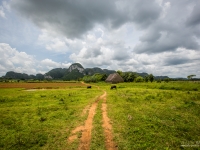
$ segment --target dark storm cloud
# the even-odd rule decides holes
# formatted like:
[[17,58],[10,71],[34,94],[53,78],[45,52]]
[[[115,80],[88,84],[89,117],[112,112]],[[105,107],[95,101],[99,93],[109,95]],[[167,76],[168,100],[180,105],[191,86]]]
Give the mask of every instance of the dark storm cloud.
[[[134,45],[133,49],[135,53],[159,53],[169,51],[174,51],[178,48],[183,47],[181,48],[199,50],[199,44],[197,40],[200,36],[199,23],[200,25],[200,2],[197,0],[182,0],[180,1],[166,0],[108,0],[95,1],[93,0],[43,0],[13,0],[11,3],[11,7],[18,11],[23,16],[29,19],[38,26],[43,29],[51,30],[68,38],[80,38],[89,31],[90,31],[94,28],[96,24],[101,24],[110,31],[110,29],[117,29],[127,23],[131,23],[144,33],[140,38],[140,43]],[[124,55],[118,55],[117,45],[113,48],[116,52],[116,53],[113,59],[122,60]],[[123,48],[120,53],[123,54]],[[128,58],[126,54],[124,58]]]
[[174,51],[178,48],[185,47],[183,48],[190,49],[199,50],[199,45],[194,36],[194,34],[192,34],[193,30],[191,29],[187,29],[181,25],[179,27],[175,27],[171,29],[157,28],[157,30],[150,31],[150,32],[151,33],[144,36],[143,35],[140,39],[141,42],[135,46],[134,51],[134,52],[139,53],[146,53],[150,54],[153,53],[157,53],[169,51]]
[[[146,31],[146,33],[140,37],[140,43],[135,46],[134,48],[134,52],[139,53],[147,53],[149,54],[153,53],[157,53],[169,51],[174,51],[178,48],[184,48],[188,49],[199,50],[200,48],[199,44],[197,40],[200,37],[199,26],[194,26],[199,24],[200,22],[200,8],[199,4],[200,3],[195,0],[190,0],[192,1],[163,1],[163,4],[167,3],[166,2],[170,3],[170,4],[167,11],[167,9],[163,10],[163,17],[161,14],[160,18],[155,21],[157,22],[152,23]],[[193,9],[190,15],[189,7]],[[189,27],[193,25],[194,27]]]
[[146,27],[159,17],[159,14],[161,11],[160,7],[152,0],[145,1],[137,0],[128,0],[124,1],[118,0],[103,0],[99,1],[89,0],[54,0],[13,0],[11,3],[12,8],[16,10],[22,15],[27,18],[33,21],[39,28],[51,29],[70,38],[78,38],[85,33],[90,30],[94,27],[96,23],[101,24],[108,28],[117,28],[125,23],[130,22],[136,22],[140,27]]
[[79,1],[79,0],[42,0],[13,0],[11,6],[15,9],[21,14],[31,20],[37,25],[42,28],[49,28],[55,30],[61,34],[65,35],[70,38],[79,37],[86,32],[93,28],[95,23],[107,23],[110,19],[111,26],[119,26],[123,22],[125,17],[118,12],[115,6],[114,1],[108,1],[104,0],[100,1],[86,0]]
[[179,58],[173,57],[175,58],[170,58],[165,61],[165,65],[167,66],[176,65],[185,64],[189,62],[190,62],[192,61],[187,58]]
[[160,38],[161,35],[162,34],[154,30],[148,30],[141,38],[140,36],[140,41],[147,42],[154,42]]
[[136,1],[129,1],[129,5],[127,5],[128,9],[132,11],[129,11],[129,15],[132,20],[137,24],[139,28],[145,28],[152,24],[159,16],[161,12],[161,9],[159,5],[152,0],[140,0]]

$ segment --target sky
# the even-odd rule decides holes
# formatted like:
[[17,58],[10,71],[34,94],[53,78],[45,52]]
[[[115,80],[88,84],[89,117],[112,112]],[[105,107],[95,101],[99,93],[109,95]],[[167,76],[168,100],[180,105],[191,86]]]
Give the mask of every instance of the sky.
[[5,75],[7,71],[12,71],[30,74],[45,73],[54,68],[67,68],[74,63],[80,63],[86,68],[100,67],[101,68],[115,70],[151,73],[156,76],[183,77],[193,74],[200,78],[200,0],[102,0],[98,1],[90,0],[0,0],[0,76]]

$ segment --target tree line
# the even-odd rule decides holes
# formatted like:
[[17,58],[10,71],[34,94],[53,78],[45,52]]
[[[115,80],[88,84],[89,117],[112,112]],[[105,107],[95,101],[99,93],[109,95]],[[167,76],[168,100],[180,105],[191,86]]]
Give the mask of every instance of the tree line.
[[129,72],[123,72],[119,70],[117,72],[124,80],[124,82],[135,82],[133,81],[138,82],[150,82],[148,81],[153,82],[154,81],[154,77],[153,74],[146,75],[143,79],[143,77],[138,75],[137,73]]
[[[137,73],[129,72],[123,72],[118,70],[117,73],[123,78],[124,82],[153,82],[154,80],[154,76],[151,74],[148,75],[143,78],[143,77],[138,75]],[[97,74],[91,75],[93,76],[87,75],[82,78],[79,79],[87,83],[92,82],[96,82],[105,81],[108,76],[105,74],[95,73]]]

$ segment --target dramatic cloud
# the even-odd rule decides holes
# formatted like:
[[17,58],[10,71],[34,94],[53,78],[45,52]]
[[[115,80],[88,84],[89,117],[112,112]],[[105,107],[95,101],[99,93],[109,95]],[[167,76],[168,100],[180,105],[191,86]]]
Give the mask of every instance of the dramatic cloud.
[[13,0],[11,4],[12,7],[17,10],[20,14],[34,22],[38,26],[43,29],[47,29],[52,30],[69,38],[73,38],[80,37],[88,31],[94,28],[96,24],[102,24],[109,28],[117,28],[129,21],[133,21],[137,23],[139,27],[146,27],[159,17],[159,13],[161,12],[161,8],[157,5],[155,1],[151,0],[145,2],[145,5],[143,5],[143,1],[139,0],[126,0],[128,1],[114,0],[109,1],[103,0],[99,1],[87,0],[80,1],[76,0],[65,0],[67,1],[59,0],[56,1],[52,0],[46,0],[40,1],[36,0]]
[[[71,54],[70,57],[74,62],[80,62],[84,65],[92,67],[93,66],[100,66],[104,67],[105,66],[109,66],[113,63],[115,63],[115,64],[119,61],[126,61],[131,58],[130,57],[131,53],[131,50],[128,46],[127,48],[124,42],[122,42],[124,37],[118,35],[123,35],[120,32],[124,30],[123,28],[127,26],[124,26],[120,28],[121,29],[120,31],[114,31],[106,32],[107,30],[101,27],[99,27],[92,32],[88,33],[84,38],[84,42],[82,45],[83,48],[79,51]],[[105,36],[104,32],[105,33],[107,34]]]
[[[186,21],[190,25],[192,21],[193,22],[197,23],[199,18],[196,14],[200,12],[196,8],[199,7],[199,3],[196,2],[198,1],[192,1],[188,2],[184,1],[178,2],[173,1],[169,2],[165,2],[161,3],[163,10],[164,15],[161,15],[161,16],[155,23],[150,25],[150,26],[146,31],[146,33],[141,36],[140,41],[135,47],[134,50],[137,53],[158,53],[168,51],[174,51],[178,48],[185,47],[183,48],[190,49],[199,50],[200,47],[198,41],[195,37],[198,36],[199,30],[198,32],[198,28],[192,28],[188,27]],[[193,6],[192,9],[192,13],[191,10],[191,5]],[[192,15],[188,15],[189,12]],[[188,4],[188,7],[184,7],[187,6]]]
[[[99,1],[87,0],[41,0],[11,0],[0,2],[0,43],[7,43],[10,48],[15,47],[17,49],[13,56],[8,57],[2,54],[0,71],[11,70],[22,65],[17,58],[23,57],[27,57],[26,67],[34,68],[36,72],[42,71],[58,67],[67,67],[72,63],[79,62],[85,67],[100,67],[109,69],[152,73],[156,75],[167,75],[173,77],[186,76],[191,73],[200,77],[200,72],[198,72],[200,44],[200,0],[183,0],[179,1],[167,0],[112,0],[108,1],[104,0]],[[7,65],[7,70],[3,65]],[[28,60],[31,60],[30,64]]]
[[139,63],[135,63],[132,68],[138,71],[139,69],[142,73],[144,71],[146,72],[155,74],[160,75],[167,74],[168,76],[175,77],[178,75],[178,77],[187,77],[187,75],[193,73],[197,75],[199,74],[199,70],[198,67],[200,64],[200,51],[191,50],[182,48],[178,48],[175,52],[166,52],[155,54],[136,54],[132,57]]
[[11,71],[11,70],[19,72],[27,72],[36,73],[35,66],[35,61],[33,56],[28,55],[24,52],[20,52],[15,49],[10,47],[9,44],[1,43],[0,44],[0,53],[1,53],[0,57],[1,75],[5,74],[7,71]]
[[[88,0],[80,1],[76,0],[72,1],[68,0],[67,1],[59,0],[58,1],[50,0],[37,1],[31,0],[18,0],[12,2],[12,7],[19,11],[21,14],[30,19],[37,25],[42,28],[53,30],[70,38],[79,37],[84,33],[88,31],[93,28],[96,22],[100,22],[105,23],[103,22],[111,23],[111,27],[114,24],[113,21],[118,22],[118,14],[117,10],[112,6],[115,4],[110,1],[96,1]],[[109,21],[110,18],[113,18],[113,20]]]
[[10,47],[10,45],[5,43],[0,43],[0,54],[1,52],[0,59],[0,75],[5,75],[6,72],[10,71],[14,71],[22,73],[32,74],[41,73],[45,73],[51,69],[56,68],[66,68],[70,66],[72,64],[70,63],[61,63],[55,62],[50,59],[46,59],[39,61],[33,56],[27,54],[27,53],[18,51],[14,48]]

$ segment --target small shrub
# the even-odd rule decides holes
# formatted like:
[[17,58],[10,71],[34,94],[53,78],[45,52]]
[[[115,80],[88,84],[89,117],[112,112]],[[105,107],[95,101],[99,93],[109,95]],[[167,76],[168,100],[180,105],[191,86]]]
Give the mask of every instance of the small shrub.
[[198,91],[198,89],[197,88],[193,88],[193,91]]
[[149,95],[145,97],[145,100],[148,100],[155,99],[155,96],[153,95]]
[[45,117],[41,117],[39,121],[42,122],[46,121],[48,119]]
[[158,78],[157,83],[161,83],[161,79],[159,79]]
[[170,80],[169,78],[165,78],[164,80],[167,84]]
[[5,102],[5,99],[4,98],[0,98],[0,102]]
[[196,104],[196,103],[190,100],[184,100],[185,107],[189,107],[197,105]]
[[62,99],[61,97],[60,102],[64,104],[65,103],[63,97]]
[[165,87],[166,86],[162,85],[158,88],[161,89],[165,89]]

